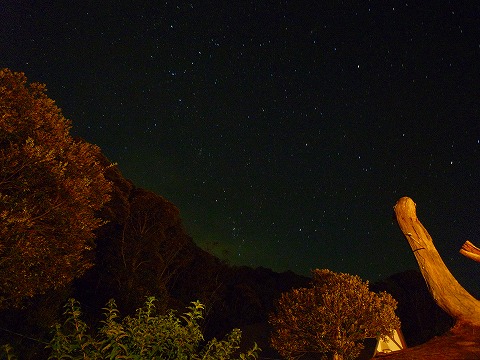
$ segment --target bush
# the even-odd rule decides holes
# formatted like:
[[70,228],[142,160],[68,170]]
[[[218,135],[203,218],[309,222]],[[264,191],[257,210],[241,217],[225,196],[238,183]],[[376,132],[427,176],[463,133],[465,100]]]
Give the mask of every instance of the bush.
[[203,318],[203,304],[194,301],[186,313],[178,318],[173,309],[165,315],[156,315],[155,304],[155,297],[149,297],[142,308],[138,309],[134,317],[127,316],[122,321],[114,300],[110,300],[104,309],[105,318],[102,322],[103,326],[94,334],[90,332],[86,323],[81,320],[80,304],[72,298],[65,306],[65,314],[67,318],[63,325],[57,324],[55,330],[55,334],[48,347],[52,349],[49,359],[190,359],[194,360],[239,359],[256,359],[260,350],[255,343],[253,348],[244,353],[238,353],[241,336],[241,330],[235,329],[222,340],[213,339],[205,343],[198,321]]
[[384,292],[378,294],[369,290],[368,282],[363,282],[360,277],[342,273],[335,273],[329,270],[321,270],[315,269],[313,273],[312,287],[306,288],[294,289],[289,292],[283,293],[276,305],[276,311],[270,315],[270,323],[275,328],[271,340],[272,346],[283,356],[289,359],[297,358],[308,353],[314,353],[325,358],[349,360],[355,359],[363,348],[363,342],[366,337],[387,336],[400,326],[400,322],[394,312],[397,304],[396,300],[390,295]]

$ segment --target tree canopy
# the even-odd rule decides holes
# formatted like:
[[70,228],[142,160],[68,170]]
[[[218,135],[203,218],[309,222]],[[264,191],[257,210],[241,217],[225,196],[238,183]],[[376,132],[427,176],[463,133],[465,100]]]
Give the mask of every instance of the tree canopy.
[[270,322],[275,329],[271,339],[272,346],[283,356],[290,359],[309,353],[315,353],[335,359],[355,359],[363,347],[363,340],[367,337],[384,337],[392,334],[393,330],[399,327],[400,323],[395,313],[397,303],[392,296],[384,292],[378,294],[369,290],[368,282],[363,282],[360,277],[342,273],[335,273],[329,270],[313,270],[312,287],[295,289],[282,294],[276,305],[276,311],[270,315]]
[[18,303],[23,299],[66,284],[83,274],[92,264],[88,254],[94,246],[94,232],[103,222],[95,213],[109,200],[111,185],[104,177],[105,166],[98,160],[101,149],[80,139],[74,139],[70,134],[71,122],[65,118],[53,100],[47,97],[45,85],[37,83],[28,84],[24,74],[1,68],[0,76],[0,308]]

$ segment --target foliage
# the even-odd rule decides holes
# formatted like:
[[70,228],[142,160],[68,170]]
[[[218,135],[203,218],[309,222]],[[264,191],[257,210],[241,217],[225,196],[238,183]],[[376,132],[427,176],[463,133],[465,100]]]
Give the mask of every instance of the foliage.
[[33,83],[27,85],[25,74],[3,69],[0,74],[0,308],[19,304],[22,299],[65,285],[75,278],[80,276],[92,265],[87,256],[93,247],[94,232],[103,222],[94,214],[108,201],[111,184],[104,177],[105,167],[98,160],[100,148],[80,140],[73,139],[69,133],[71,126],[70,121],[64,118],[54,101],[47,97],[45,84]]
[[0,359],[11,360],[16,360],[17,358],[14,353],[13,348],[9,345],[11,344],[7,344],[0,346]]
[[312,287],[295,289],[289,292],[283,293],[276,306],[276,311],[270,315],[270,322],[275,329],[271,339],[272,346],[283,356],[290,359],[309,353],[322,354],[325,358],[330,357],[337,359],[355,359],[363,347],[363,340],[367,337],[384,337],[392,334],[393,330],[401,325],[395,313],[397,303],[392,296],[384,292],[378,294],[369,290],[368,282],[364,282],[357,276],[318,269],[313,271]]
[[81,314],[78,302],[72,298],[67,304],[65,314],[67,318],[64,324],[56,326],[54,337],[49,346],[53,351],[48,359],[180,359],[202,360],[231,359],[256,359],[259,349],[255,344],[253,348],[244,353],[235,355],[239,348],[241,333],[240,329],[235,329],[222,340],[213,339],[201,346],[204,341],[199,322],[203,316],[203,304],[194,301],[183,316],[177,317],[175,312],[171,311],[164,315],[157,315],[153,297],[149,297],[142,308],[138,309],[136,315],[132,317],[128,316],[121,320],[119,312],[114,301],[110,300],[104,309],[105,319],[102,326],[95,336],[91,335],[87,326],[81,319]]

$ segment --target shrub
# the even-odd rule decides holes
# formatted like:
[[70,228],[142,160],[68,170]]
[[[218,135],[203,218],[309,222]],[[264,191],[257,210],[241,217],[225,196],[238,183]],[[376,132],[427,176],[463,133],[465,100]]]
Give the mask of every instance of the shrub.
[[391,334],[395,328],[399,327],[400,323],[394,311],[397,303],[392,296],[384,292],[378,294],[369,290],[368,282],[364,282],[357,276],[318,269],[313,271],[312,287],[295,289],[282,295],[276,306],[276,312],[270,315],[270,322],[275,330],[271,339],[272,346],[283,356],[289,359],[296,358],[307,353],[315,353],[327,358],[349,360],[357,358],[363,346],[363,342],[366,337],[375,336],[385,337]]
[[52,349],[49,359],[189,359],[193,360],[240,359],[256,359],[260,350],[255,343],[253,348],[243,353],[238,353],[241,337],[240,329],[235,329],[222,340],[213,339],[205,342],[198,322],[203,318],[203,305],[198,302],[193,302],[186,313],[179,317],[172,309],[165,315],[157,315],[155,308],[155,297],[149,297],[142,308],[138,309],[135,316],[127,316],[122,321],[114,300],[110,300],[104,309],[105,319],[100,329],[94,334],[90,332],[86,323],[82,321],[79,302],[71,298],[65,306],[66,319],[63,325],[57,324],[54,336],[48,347]]

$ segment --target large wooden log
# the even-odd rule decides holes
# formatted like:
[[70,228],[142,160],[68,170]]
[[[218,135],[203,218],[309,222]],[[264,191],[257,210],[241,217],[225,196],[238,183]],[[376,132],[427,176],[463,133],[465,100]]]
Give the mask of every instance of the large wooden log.
[[458,321],[469,323],[476,326],[480,326],[480,301],[475,298],[461,286],[445,265],[434,245],[431,237],[425,228],[418,219],[416,213],[416,205],[413,200],[407,197],[402,197],[397,203],[394,208],[397,220],[401,230],[407,239],[419,265],[421,272],[434,299],[439,306],[451,316]]

